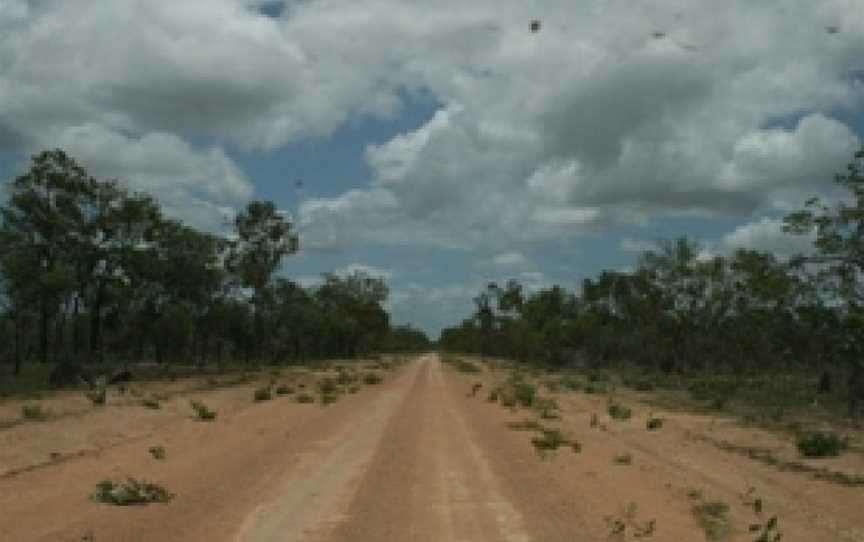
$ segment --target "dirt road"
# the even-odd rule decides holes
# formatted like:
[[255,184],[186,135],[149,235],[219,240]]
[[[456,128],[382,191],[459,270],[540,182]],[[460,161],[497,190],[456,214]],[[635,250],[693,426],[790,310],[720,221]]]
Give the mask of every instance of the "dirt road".
[[[160,425],[149,424],[147,431],[100,450],[0,478],[0,541],[79,541],[87,534],[95,541],[438,541],[597,541],[634,539],[696,542],[707,538],[705,519],[693,510],[703,503],[723,503],[723,525],[713,533],[720,539],[742,541],[756,538],[746,530],[753,519],[741,493],[752,486],[764,497],[767,511],[777,515],[787,541],[864,541],[864,487],[840,485],[751,461],[698,438],[698,419],[672,416],[663,431],[648,433],[635,425],[594,429],[588,421],[598,399],[582,395],[563,399],[562,419],[554,423],[583,443],[581,454],[564,448],[545,460],[537,456],[528,433],[508,429],[506,422],[528,418],[530,412],[514,412],[466,393],[477,380],[489,388],[497,375],[461,375],[429,354],[403,367],[380,386],[370,387],[325,408],[278,399],[237,409],[211,424],[182,418]],[[134,476],[162,483],[178,496],[168,505],[117,507],[91,502],[86,497],[99,479]],[[167,459],[156,462],[146,451],[154,442],[166,447]],[[860,453],[844,459],[851,469],[864,469]],[[71,420],[63,431],[74,431],[77,420]],[[614,459],[630,453],[630,463]]]

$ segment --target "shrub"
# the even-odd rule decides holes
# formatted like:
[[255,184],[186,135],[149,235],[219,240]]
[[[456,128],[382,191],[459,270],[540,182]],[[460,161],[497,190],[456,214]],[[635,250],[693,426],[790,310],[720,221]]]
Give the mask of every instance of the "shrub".
[[596,428],[599,424],[599,417],[596,413],[592,413],[590,421],[590,425],[592,428]]
[[262,387],[255,390],[254,393],[253,398],[255,402],[266,401],[272,399],[272,394],[270,385],[265,387]]
[[515,400],[524,407],[531,407],[534,403],[536,396],[536,388],[529,383],[520,381],[513,384],[513,395]]
[[560,385],[564,388],[570,391],[578,391],[583,388],[582,381],[578,378],[570,376],[561,378]]
[[613,460],[615,464],[620,465],[628,465],[632,464],[632,455],[629,453],[622,453],[624,454],[619,454],[615,456]]
[[500,398],[500,402],[502,406],[507,407],[516,407],[516,400],[514,396],[510,394],[502,394]]
[[199,420],[204,421],[210,421],[214,420],[217,416],[216,412],[211,410],[203,403],[195,400],[191,400],[190,404],[196,415]]
[[562,435],[560,431],[552,429],[542,429],[542,436],[532,438],[532,443],[538,451],[555,450],[559,447],[568,443],[567,439]]
[[126,483],[115,483],[109,479],[98,483],[95,490],[91,494],[91,499],[97,502],[118,505],[145,504],[150,503],[167,503],[175,496],[159,485],[143,481],[139,481],[129,477]]
[[632,415],[632,411],[631,409],[620,404],[615,402],[613,402],[608,406],[607,410],[610,417],[617,420],[626,420],[630,419]]
[[347,390],[349,394],[354,394],[358,392],[359,391],[359,387],[357,386],[350,386]]
[[588,383],[583,389],[584,393],[589,394],[598,394],[605,393],[609,391],[609,386],[605,383]]
[[664,421],[662,418],[657,418],[650,415],[646,423],[647,431],[660,429],[663,425]]
[[34,404],[27,404],[21,406],[21,412],[22,416],[26,419],[33,420],[39,420],[39,421],[47,419],[48,415],[46,410],[43,409],[40,405]]
[[560,415],[556,412],[560,407],[554,399],[544,398],[536,401],[536,405],[541,419],[559,419]]
[[712,400],[712,408],[718,409],[722,409],[737,390],[739,386],[737,379],[735,377],[715,376],[713,377],[707,377],[696,380],[689,385],[688,389],[692,399],[699,401]]
[[357,376],[345,370],[340,370],[337,376],[336,380],[337,384],[344,386],[351,384],[357,381]]
[[312,403],[314,402],[314,398],[311,394],[307,393],[302,393],[298,395],[297,395],[295,400],[299,403]]
[[814,432],[800,434],[797,438],[796,444],[801,454],[806,457],[836,457],[848,448],[848,438],[842,438],[836,434],[832,433]]
[[327,378],[320,380],[317,384],[317,388],[320,394],[333,394],[337,392],[338,386],[334,378]]
[[161,406],[158,400],[154,398],[149,398],[141,400],[141,405],[147,408],[152,409],[160,409]]
[[363,375],[363,383],[367,385],[374,385],[379,384],[384,380],[378,373],[370,372]]
[[154,459],[161,460],[165,459],[166,455],[165,450],[163,446],[152,446],[147,450]]
[[718,540],[726,536],[730,530],[730,521],[728,517],[728,512],[729,508],[727,504],[719,501],[711,501],[707,502],[701,502],[694,505],[691,510],[692,513],[702,528],[708,540]]
[[85,395],[95,406],[101,406],[105,405],[107,393],[106,387],[100,387],[86,392]]
[[605,382],[609,380],[608,375],[598,372],[593,372],[588,374],[588,381],[592,383]]
[[288,395],[294,393],[294,389],[284,384],[277,387],[276,386],[275,393],[278,395]]
[[550,380],[545,380],[544,384],[548,392],[552,393],[556,393],[560,391],[561,385],[561,381],[552,379]]
[[338,395],[335,393],[322,393],[320,399],[320,403],[325,406],[334,403],[338,400]]
[[500,389],[496,388],[491,390],[490,391],[487,397],[487,401],[490,402],[497,402],[499,397],[499,390]]

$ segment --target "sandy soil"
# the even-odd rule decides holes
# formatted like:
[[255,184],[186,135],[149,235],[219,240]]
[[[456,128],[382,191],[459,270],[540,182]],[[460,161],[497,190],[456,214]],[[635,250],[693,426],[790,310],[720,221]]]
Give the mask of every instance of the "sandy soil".
[[[0,434],[0,541],[80,541],[86,533],[95,541],[438,541],[607,541],[616,519],[627,529],[618,540],[633,540],[634,528],[654,524],[653,532],[640,540],[699,542],[706,537],[692,510],[700,502],[721,501],[729,506],[727,541],[751,541],[756,537],[746,530],[755,517],[743,496],[751,486],[763,500],[766,515],[777,515],[786,541],[864,541],[864,487],[817,479],[811,471],[789,470],[744,456],[728,446],[757,447],[792,461],[793,452],[784,437],[693,414],[653,412],[667,419],[661,431],[645,431],[647,408],[636,405],[634,418],[620,423],[605,416],[605,398],[569,393],[555,396],[562,406],[562,420],[543,422],[582,442],[581,454],[564,447],[546,458],[539,457],[530,442],[533,433],[508,429],[507,422],[535,417],[529,410],[514,411],[486,401],[486,392],[500,374],[460,375],[430,354],[389,374],[382,385],[368,386],[330,406],[298,404],[284,397],[261,403],[251,402],[251,384],[210,391],[180,392],[162,410],[150,411],[117,398],[102,410],[57,400],[54,410],[71,412],[48,421],[7,424]],[[86,498],[98,480],[127,476],[156,481],[177,494],[171,504],[119,507],[91,502]],[[819,468],[864,476],[864,457],[855,450],[838,459],[818,462]],[[188,398],[200,397],[220,412],[215,423],[198,422],[189,417]],[[0,404],[0,420],[13,418],[21,404]],[[168,455],[162,462],[149,457],[148,446],[163,445]],[[633,457],[630,465],[616,465],[612,458],[628,452]],[[485,386],[474,398],[467,393],[478,380]],[[594,411],[605,430],[589,424]]]

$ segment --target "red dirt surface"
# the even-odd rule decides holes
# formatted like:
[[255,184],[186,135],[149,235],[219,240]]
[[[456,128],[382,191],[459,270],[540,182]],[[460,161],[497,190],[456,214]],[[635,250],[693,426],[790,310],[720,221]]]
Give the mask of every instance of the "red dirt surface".
[[[79,541],[89,533],[94,541],[436,541],[607,541],[616,519],[627,528],[617,540],[633,540],[633,528],[654,522],[653,534],[640,540],[699,542],[707,536],[691,510],[702,501],[721,501],[729,506],[727,541],[753,541],[747,527],[756,518],[742,495],[752,486],[764,501],[765,515],[777,515],[786,542],[864,541],[864,487],[816,479],[812,473],[782,469],[728,450],[729,445],[764,448],[789,461],[796,457],[787,440],[767,432],[701,416],[653,411],[667,420],[662,429],[648,433],[645,428],[646,408],[636,405],[631,421],[612,421],[605,414],[605,398],[571,393],[553,394],[562,406],[560,420],[541,422],[582,443],[581,454],[563,447],[546,458],[539,457],[530,441],[534,433],[509,429],[506,422],[537,418],[524,408],[515,412],[486,400],[486,392],[503,374],[463,375],[428,354],[386,376],[383,384],[365,387],[332,405],[300,404],[282,396],[259,404],[251,401],[251,385],[176,395],[155,412],[114,397],[106,407],[95,409],[75,398],[59,398],[49,409],[71,413],[52,420],[7,424],[0,432],[0,541]],[[87,497],[99,480],[128,476],[158,482],[177,495],[170,503],[120,507],[92,502]],[[815,463],[851,475],[864,474],[864,457],[854,450],[840,458]],[[200,398],[220,413],[214,423],[192,420],[188,398]],[[15,418],[21,403],[0,404],[0,421]],[[155,461],[146,450],[152,445],[164,446],[168,457]],[[612,458],[625,452],[632,455],[632,465],[616,465]],[[485,383],[475,398],[468,393],[475,382]],[[590,427],[592,412],[607,429]]]

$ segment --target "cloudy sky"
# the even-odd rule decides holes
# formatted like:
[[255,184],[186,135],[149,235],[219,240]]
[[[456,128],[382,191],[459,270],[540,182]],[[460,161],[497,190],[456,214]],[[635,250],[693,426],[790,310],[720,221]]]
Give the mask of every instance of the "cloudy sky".
[[[47,147],[63,147],[98,177],[116,178],[157,195],[169,213],[198,227],[219,231],[225,216],[252,198],[270,198],[297,219],[303,251],[287,260],[281,272],[308,285],[324,271],[364,269],[388,278],[395,321],[415,323],[432,333],[468,314],[471,295],[486,281],[516,278],[533,288],[558,283],[569,287],[605,268],[626,269],[654,240],[688,233],[716,253],[743,246],[789,254],[805,247],[807,239],[785,237],[779,230],[779,218],[829,186],[864,140],[864,4],[859,0],[639,0],[443,0],[433,4],[416,0],[101,0],[0,0],[0,178],[9,179],[26,167],[30,155]],[[541,21],[539,33],[528,30],[533,19]]]

